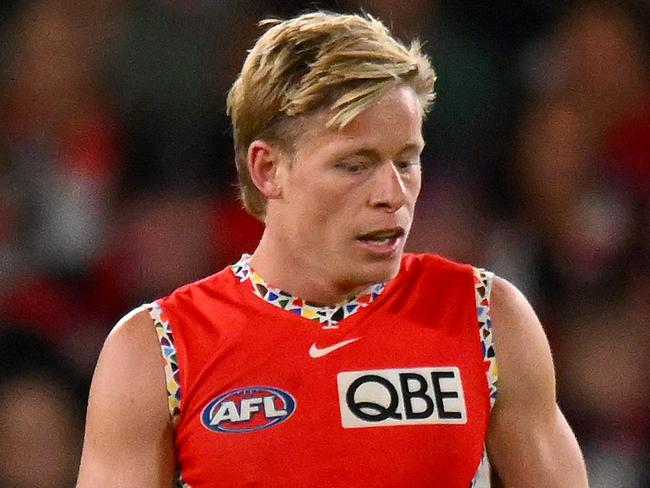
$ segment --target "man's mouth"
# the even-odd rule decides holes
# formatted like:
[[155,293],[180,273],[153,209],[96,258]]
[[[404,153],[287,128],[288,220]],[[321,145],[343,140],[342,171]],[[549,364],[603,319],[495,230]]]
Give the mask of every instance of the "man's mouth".
[[405,231],[401,226],[388,229],[382,229],[362,234],[357,236],[357,240],[379,246],[384,246],[391,245],[404,235]]

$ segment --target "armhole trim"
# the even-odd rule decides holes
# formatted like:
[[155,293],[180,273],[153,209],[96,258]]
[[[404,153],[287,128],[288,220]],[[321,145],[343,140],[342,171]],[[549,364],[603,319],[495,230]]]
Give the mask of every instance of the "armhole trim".
[[492,327],[492,322],[490,316],[490,297],[494,274],[483,269],[474,268],[474,274],[475,294],[476,300],[478,324],[481,344],[483,353],[483,359],[486,366],[486,371],[490,402],[490,407],[493,407],[498,395],[498,369],[493,340]]
[[164,312],[161,306],[158,302],[154,302],[146,306],[153,321],[160,345],[163,358],[169,411],[173,426],[180,414],[181,402],[181,392],[179,380],[179,371],[176,348],[174,342],[171,326],[168,320],[163,320],[162,316]]
[[471,482],[469,488],[491,488],[490,475],[490,465],[487,453],[486,447],[484,446],[483,454],[480,462],[474,477]]

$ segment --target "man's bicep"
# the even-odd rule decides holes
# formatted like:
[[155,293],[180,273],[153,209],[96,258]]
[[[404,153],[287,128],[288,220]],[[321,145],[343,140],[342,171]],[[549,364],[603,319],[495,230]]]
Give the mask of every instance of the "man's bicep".
[[107,339],[97,364],[90,393],[83,452],[78,483],[80,488],[112,486],[136,487],[141,486],[170,486],[174,470],[172,432],[167,406],[164,373],[160,352],[152,322],[147,312],[142,310],[131,314],[119,323]]
[[503,486],[521,486],[578,487],[587,486],[585,468],[577,441],[556,403],[554,370],[549,346],[540,323],[532,309],[521,293],[504,280],[495,279],[492,301],[492,314],[495,346],[499,368],[499,397],[492,412],[487,444],[490,460]]
[[533,417],[525,418],[523,414],[516,414],[506,411],[493,416],[488,437],[488,452],[491,464],[500,483],[495,486],[512,487],[535,487],[539,486],[558,487],[587,487],[586,475],[582,458],[576,439],[559,408],[555,407],[551,416],[545,420]]

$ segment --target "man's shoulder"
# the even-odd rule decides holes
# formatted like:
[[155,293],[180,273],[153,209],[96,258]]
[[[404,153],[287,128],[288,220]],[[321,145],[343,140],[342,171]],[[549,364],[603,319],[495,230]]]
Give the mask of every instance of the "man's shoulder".
[[529,301],[517,287],[507,280],[495,275],[492,281],[490,301],[491,316],[503,334],[526,334],[530,333],[530,329],[536,329],[542,327]]
[[104,354],[123,356],[125,354],[130,357],[136,357],[144,351],[154,351],[158,355],[158,347],[156,342],[152,341],[155,335],[151,313],[151,306],[147,305],[142,305],[132,310],[120,319],[112,329],[108,335],[104,344]]

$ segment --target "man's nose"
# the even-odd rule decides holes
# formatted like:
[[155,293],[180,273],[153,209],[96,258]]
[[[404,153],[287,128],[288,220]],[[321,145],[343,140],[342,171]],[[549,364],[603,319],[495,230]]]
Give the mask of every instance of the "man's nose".
[[406,188],[402,177],[397,168],[393,162],[384,162],[377,169],[373,183],[370,200],[370,205],[373,207],[386,209],[388,211],[395,212],[405,204]]

